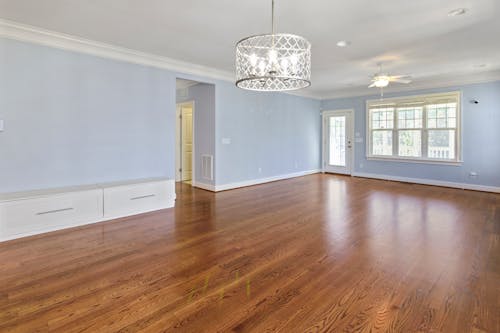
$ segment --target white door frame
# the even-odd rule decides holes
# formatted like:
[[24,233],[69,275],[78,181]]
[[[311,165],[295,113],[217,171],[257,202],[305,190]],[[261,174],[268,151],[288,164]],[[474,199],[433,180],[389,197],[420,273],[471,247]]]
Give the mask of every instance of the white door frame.
[[[175,175],[176,181],[178,181],[179,166],[178,162],[182,159],[182,125],[180,119],[178,110],[184,106],[190,106],[192,109],[192,139],[193,143],[192,150],[192,173],[191,186],[195,187],[196,169],[195,170],[196,163],[195,152],[196,148],[195,139],[195,113],[195,103],[194,99],[189,101],[181,102],[176,104],[176,146],[178,146],[176,150],[176,166]],[[177,151],[179,148],[180,155]],[[182,174],[181,177],[182,180]]]
[[337,114],[346,113],[350,114],[350,123],[351,143],[350,164],[349,162],[350,170],[345,174],[353,176],[351,175],[354,173],[355,153],[355,143],[354,139],[355,123],[355,114],[354,109],[340,109],[336,110],[330,110],[322,112],[322,173],[329,172],[326,169],[326,162],[327,150],[328,145],[326,141],[328,139],[326,135],[329,132],[327,128],[327,119],[329,116],[333,116]]

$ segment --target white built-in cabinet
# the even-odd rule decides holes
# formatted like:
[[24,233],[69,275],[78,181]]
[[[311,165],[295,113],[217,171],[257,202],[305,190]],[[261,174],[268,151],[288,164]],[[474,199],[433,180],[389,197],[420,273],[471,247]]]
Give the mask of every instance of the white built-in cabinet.
[[0,194],[0,241],[8,240],[81,225],[163,209],[173,207],[175,203],[175,181],[170,179],[147,179],[145,180],[131,181],[56,189],[14,193]]

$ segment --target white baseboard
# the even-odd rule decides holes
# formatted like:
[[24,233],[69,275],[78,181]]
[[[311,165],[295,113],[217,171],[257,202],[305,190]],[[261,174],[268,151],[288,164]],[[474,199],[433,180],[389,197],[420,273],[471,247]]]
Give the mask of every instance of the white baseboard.
[[229,190],[244,187],[256,185],[271,182],[292,178],[319,173],[322,171],[319,169],[315,169],[313,170],[303,171],[299,172],[281,175],[264,178],[257,179],[225,184],[221,185],[215,185],[215,192]]
[[195,183],[193,183],[193,187],[199,188],[210,191],[215,192],[216,190],[216,189],[215,185],[210,184],[202,183],[198,181]]
[[500,193],[500,187],[472,184],[443,181],[427,179],[414,178],[394,176],[377,174],[354,172],[352,176],[356,177],[378,179],[385,180],[419,184],[446,187],[468,190],[482,191],[487,192]]

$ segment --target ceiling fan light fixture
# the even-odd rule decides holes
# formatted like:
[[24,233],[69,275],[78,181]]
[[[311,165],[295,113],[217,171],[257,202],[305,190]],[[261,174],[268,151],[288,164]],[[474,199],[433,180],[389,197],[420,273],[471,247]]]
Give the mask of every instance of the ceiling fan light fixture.
[[303,37],[291,34],[279,33],[275,33],[274,14],[274,0],[272,0],[272,33],[247,37],[239,41],[236,45],[236,59],[235,63],[236,71],[236,86],[243,89],[258,91],[283,91],[296,90],[310,86],[311,68],[311,44]]
[[390,81],[388,77],[379,77],[374,80],[374,86],[378,88],[383,88],[388,86]]

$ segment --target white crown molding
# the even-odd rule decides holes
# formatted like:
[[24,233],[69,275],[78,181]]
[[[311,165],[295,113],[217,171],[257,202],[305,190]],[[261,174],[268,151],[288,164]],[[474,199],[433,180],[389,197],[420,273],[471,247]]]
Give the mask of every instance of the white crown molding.
[[[95,41],[24,24],[3,19],[0,18],[0,37],[27,42],[80,53],[131,63],[165,69],[184,75],[192,75],[197,77],[235,82],[234,73],[210,67],[187,62],[171,58],[147,53],[105,43]],[[321,97],[306,90],[299,90],[301,91],[284,92],[288,94],[316,99]]]
[[360,172],[356,172],[351,175],[355,177],[377,179],[381,180],[394,181],[408,183],[427,185],[445,187],[461,189],[466,190],[470,190],[487,192],[500,193],[500,187],[484,185],[464,183],[460,183],[427,179],[393,176],[378,174],[364,173]]
[[[66,34],[48,30],[3,19],[0,19],[0,37],[38,44],[65,50],[77,52],[115,60],[170,70],[181,75],[191,75],[203,78],[234,82],[234,74],[231,72],[196,64],[134,50],[105,43],[90,40]],[[415,82],[407,86],[393,86],[386,90],[387,94],[400,92],[449,87],[497,81],[500,80],[500,71],[489,71],[491,72],[473,73],[469,75],[461,75],[451,79],[434,80],[420,83]],[[361,87],[341,90],[335,90],[330,93],[316,93],[309,89],[285,92],[287,94],[319,100],[371,96],[376,96],[378,92]]]
[[234,81],[234,76],[232,73],[205,66],[195,64],[161,56],[146,53],[105,43],[98,42],[74,36],[47,30],[2,19],[0,19],[0,37],[34,43],[52,47],[96,56],[120,61],[155,67],[192,75],[228,81]]

